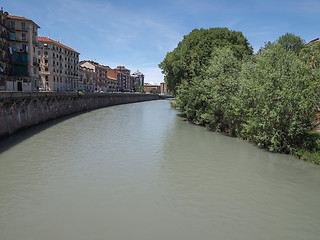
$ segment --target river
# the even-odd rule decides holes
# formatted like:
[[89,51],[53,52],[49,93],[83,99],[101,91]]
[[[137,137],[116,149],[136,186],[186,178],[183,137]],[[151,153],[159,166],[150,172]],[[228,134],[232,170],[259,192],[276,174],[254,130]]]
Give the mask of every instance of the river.
[[169,100],[147,102],[114,106],[92,111],[43,124],[16,134],[0,142],[0,240],[103,240],[107,239],[140,240],[184,240],[206,239],[242,240],[273,240],[318,240],[320,236],[320,167],[285,155],[270,153],[250,143],[209,131],[205,128],[193,125],[178,116],[178,112],[170,108]]

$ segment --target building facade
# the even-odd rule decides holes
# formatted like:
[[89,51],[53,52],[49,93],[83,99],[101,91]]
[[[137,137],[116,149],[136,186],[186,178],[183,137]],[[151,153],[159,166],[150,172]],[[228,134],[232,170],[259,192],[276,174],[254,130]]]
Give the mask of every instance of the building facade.
[[96,81],[96,75],[94,71],[94,69],[88,67],[82,66],[80,66],[79,75],[79,86],[78,90],[79,90],[87,92],[93,92],[95,91]]
[[143,74],[138,70],[131,75],[133,78],[133,86],[135,91],[137,91],[139,87],[140,86],[144,86],[144,74]]
[[112,92],[117,90],[117,82],[114,78],[112,69],[108,66],[101,65],[98,62],[86,60],[85,61],[81,61],[80,66],[92,69],[96,75],[96,80],[95,84],[94,91],[103,92]]
[[94,87],[94,91],[97,92],[98,90],[98,92],[102,91],[105,92],[107,88],[107,77],[108,67],[101,65],[98,63],[93,61],[85,60],[80,62],[80,66],[88,69],[92,69],[95,75]]
[[39,86],[40,90],[45,91],[71,91],[79,88],[79,57],[80,53],[69,47],[51,39],[46,37],[38,37],[39,45],[39,49],[38,53],[39,57],[39,68],[40,82]]
[[39,26],[31,20],[24,17],[17,16],[11,15],[7,15],[6,24],[9,34],[8,38],[9,52],[11,60],[11,66],[10,75],[6,83],[6,90],[13,91],[36,91],[39,87],[38,54],[38,43],[37,38]]
[[9,38],[9,34],[7,30],[7,19],[8,13],[1,10],[0,13],[0,91],[6,90],[7,81],[9,80],[10,66],[9,46],[8,44]]
[[160,88],[161,94],[167,94],[168,93],[167,90],[166,84],[167,83],[163,82],[161,83],[160,84]]
[[116,92],[118,88],[117,72],[113,69],[110,68],[108,71],[108,79],[109,91],[112,92]]
[[117,75],[117,85],[118,91],[131,91],[133,88],[133,79],[130,74],[130,70],[126,68],[123,66],[118,66],[118,67],[114,69],[116,71]]
[[146,93],[150,93],[152,91],[159,90],[160,92],[160,85],[155,85],[146,83],[144,86],[144,88],[146,92]]

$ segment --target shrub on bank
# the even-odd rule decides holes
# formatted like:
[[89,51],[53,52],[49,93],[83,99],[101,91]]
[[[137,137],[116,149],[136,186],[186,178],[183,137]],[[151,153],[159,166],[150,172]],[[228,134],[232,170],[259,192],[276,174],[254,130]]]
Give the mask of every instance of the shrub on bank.
[[[189,120],[197,124],[206,126],[215,131],[220,131],[249,140],[270,151],[284,153],[290,153],[302,159],[319,164],[320,154],[320,135],[313,132],[316,126],[316,117],[320,100],[320,72],[318,66],[320,60],[319,47],[305,48],[301,38],[287,34],[274,43],[268,43],[254,55],[243,55],[240,59],[229,45],[213,48],[210,58],[202,69],[202,73],[194,76],[190,79],[180,79],[175,91],[176,97],[175,107],[180,109],[181,113]],[[166,61],[166,67],[170,68],[170,64]],[[184,75],[180,72],[180,76]]]

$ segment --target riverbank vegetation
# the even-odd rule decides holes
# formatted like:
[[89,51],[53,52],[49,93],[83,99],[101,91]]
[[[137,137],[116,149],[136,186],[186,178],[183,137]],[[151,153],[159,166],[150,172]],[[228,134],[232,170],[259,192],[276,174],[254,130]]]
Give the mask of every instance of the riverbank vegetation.
[[195,29],[181,41],[173,51],[168,53],[159,66],[164,74],[167,87],[175,96],[174,107],[179,109],[186,118],[196,124],[206,126],[212,130],[222,132],[254,142],[261,147],[273,152],[288,153],[305,160],[320,164],[320,134],[313,131],[317,126],[317,115],[319,111],[320,95],[320,45],[316,44],[307,47],[304,40],[293,34],[285,34],[276,41],[267,43],[255,55],[246,38],[239,32],[231,31],[226,28],[212,28],[210,29]]

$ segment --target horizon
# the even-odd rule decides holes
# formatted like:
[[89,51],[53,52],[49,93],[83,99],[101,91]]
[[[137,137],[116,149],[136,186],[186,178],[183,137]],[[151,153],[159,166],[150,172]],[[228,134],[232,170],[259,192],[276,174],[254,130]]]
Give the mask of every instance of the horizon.
[[158,65],[165,57],[167,53],[173,51],[180,41],[194,29],[221,27],[227,27],[228,29],[242,32],[256,53],[268,41],[273,42],[286,33],[292,33],[299,36],[307,42],[320,37],[319,32],[315,32],[317,19],[320,12],[320,2],[315,0],[307,0],[303,2],[295,0],[291,1],[287,0],[281,1],[257,1],[249,0],[241,1],[229,0],[225,2],[204,0],[197,1],[193,0],[165,0],[160,3],[142,0],[136,1],[122,1],[120,6],[116,1],[94,0],[89,2],[82,0],[53,0],[49,2],[45,2],[38,0],[25,1],[19,0],[3,1],[0,6],[11,15],[22,16],[30,19],[40,26],[38,36],[48,37],[69,47],[80,53],[80,60],[92,60],[111,67],[124,66],[134,72],[139,69],[145,76],[145,82],[159,84],[165,80]]

